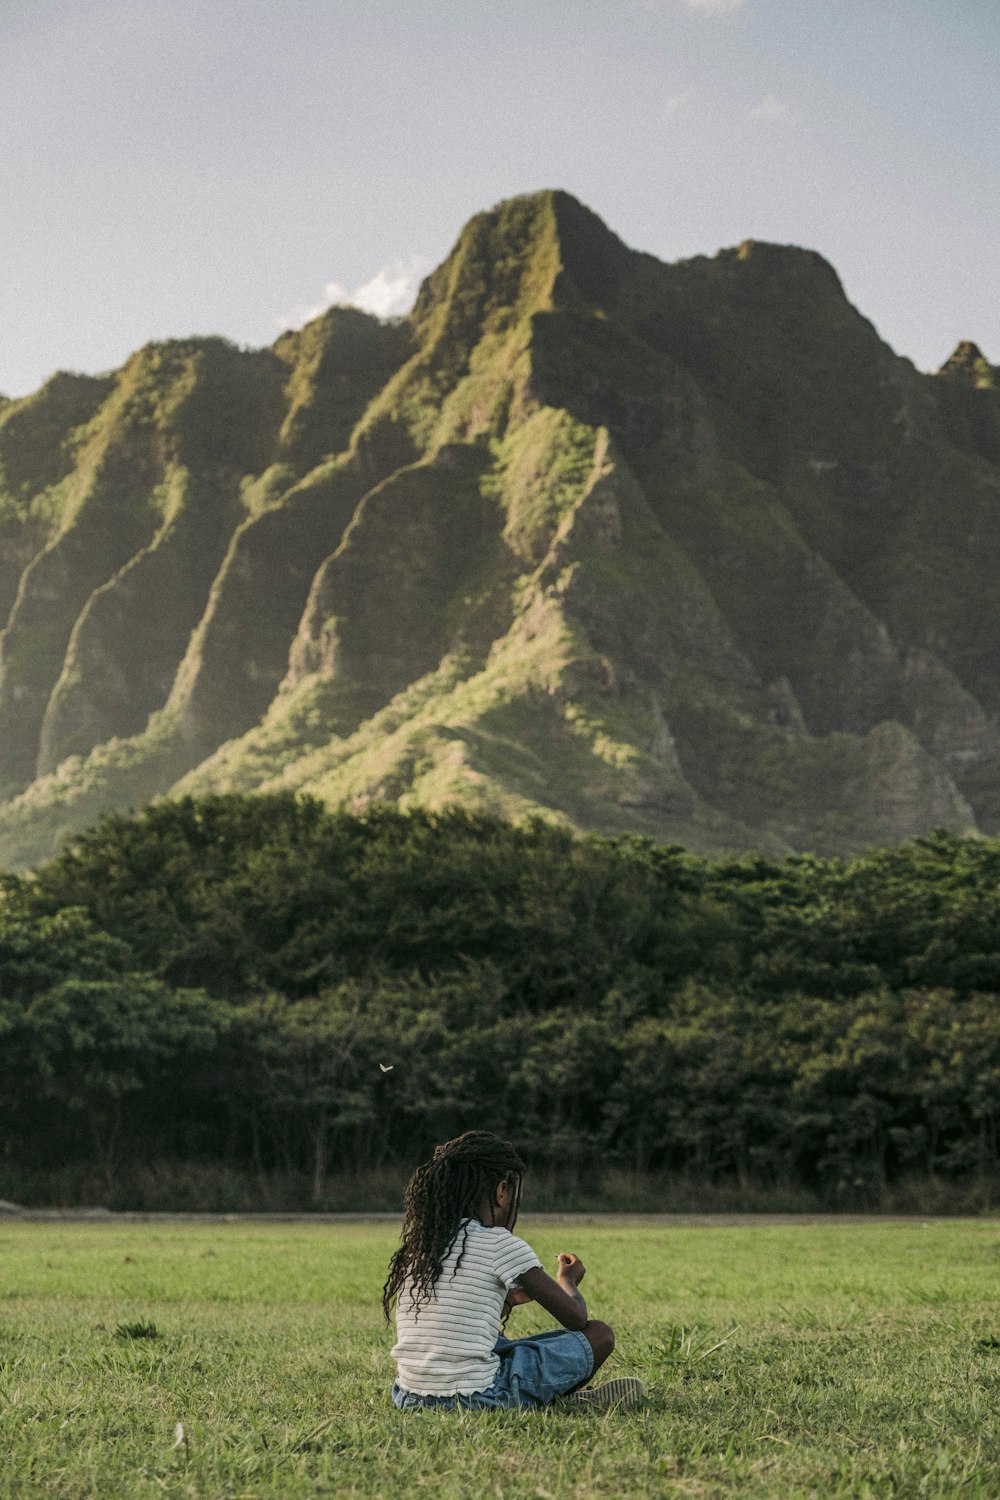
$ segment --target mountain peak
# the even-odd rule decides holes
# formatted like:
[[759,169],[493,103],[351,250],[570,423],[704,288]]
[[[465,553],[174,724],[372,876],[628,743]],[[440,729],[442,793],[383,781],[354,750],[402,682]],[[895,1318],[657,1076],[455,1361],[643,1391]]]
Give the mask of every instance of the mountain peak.
[[556,225],[563,272],[584,300],[601,307],[606,307],[614,301],[628,268],[636,259],[635,254],[604,223],[599,216],[567,192],[559,190],[549,194]]
[[467,221],[447,259],[423,282],[411,319],[421,329],[445,302],[456,303],[463,313],[487,317],[503,309],[549,306],[557,288],[600,306],[612,300],[634,255],[594,212],[563,189],[547,189],[506,199]]
[[95,380],[66,376],[0,412],[0,727],[0,863],[32,863],[99,814],[170,792],[270,788],[310,790],[336,806],[464,804],[514,817],[543,815],[588,831],[639,833],[699,847],[847,850],[937,826],[1000,830],[1000,663],[993,630],[1000,515],[982,496],[1000,481],[1000,407],[978,388],[997,378],[974,343],[960,344],[940,381],[904,369],[816,251],[755,240],[672,264],[630,248],[569,191],[548,189],[504,201],[469,220],[408,318],[387,325],[356,309],[333,309],[258,352],[203,338],[148,345],[115,374]]
[[938,373],[963,380],[980,388],[993,385],[993,372],[989,363],[977,344],[970,340],[961,340],[950,357],[941,367]]
[[763,279],[775,279],[820,282],[825,283],[842,298],[844,293],[840,277],[829,261],[817,251],[795,245],[751,239],[747,239],[734,248],[719,250],[716,260],[733,263]]
[[983,354],[976,342],[969,340],[962,340],[958,344],[943,368],[967,368],[984,358]]

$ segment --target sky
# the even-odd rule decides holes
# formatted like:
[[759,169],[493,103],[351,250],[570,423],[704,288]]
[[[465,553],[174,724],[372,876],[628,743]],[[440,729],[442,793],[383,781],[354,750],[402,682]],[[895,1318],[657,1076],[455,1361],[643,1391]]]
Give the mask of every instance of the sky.
[[1000,3],[996,0],[0,0],[0,393],[27,395],[57,369],[105,372],[149,340],[215,333],[247,346],[262,346],[334,301],[352,301],[384,316],[408,310],[420,279],[446,255],[468,217],[506,197],[556,186],[574,193],[630,245],[670,261],[757,239],[800,245],[821,252],[838,270],[848,296],[896,351],[933,370],[967,337],[1000,364],[1000,310],[996,253],[1000,223]]

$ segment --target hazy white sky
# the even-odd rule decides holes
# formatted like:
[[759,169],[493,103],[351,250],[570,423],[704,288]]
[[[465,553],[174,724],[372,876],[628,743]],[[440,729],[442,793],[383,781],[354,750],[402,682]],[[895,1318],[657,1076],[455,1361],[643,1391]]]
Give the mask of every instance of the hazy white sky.
[[754,237],[816,248],[837,267],[849,295],[895,349],[934,369],[965,336],[1000,363],[996,251],[1000,226],[1000,3],[996,0],[0,0],[0,392],[20,396],[58,369],[108,370],[149,339],[211,332],[257,346],[334,300],[351,299],[382,313],[406,310],[420,276],[445,255],[469,215],[515,193],[562,186],[583,200],[631,245],[671,260]]

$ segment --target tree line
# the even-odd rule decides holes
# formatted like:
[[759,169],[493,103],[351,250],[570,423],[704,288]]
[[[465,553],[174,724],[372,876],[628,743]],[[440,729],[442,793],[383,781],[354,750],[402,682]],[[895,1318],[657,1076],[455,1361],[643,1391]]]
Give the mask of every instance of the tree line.
[[135,817],[111,816],[33,874],[0,881],[0,1185],[39,1182],[77,1162],[99,1173],[110,1195],[129,1163],[222,1164],[261,1180],[277,1172],[300,1182],[303,1203],[328,1204],[337,1174],[408,1168],[437,1141],[475,1123],[512,1136],[533,1165],[574,1180],[596,1180],[610,1167],[704,1183],[790,1184],[827,1203],[871,1202],[900,1179],[1000,1182],[1000,842],[937,834],[847,860],[749,855],[712,859],[636,837],[579,838],[541,821],[518,827],[460,810],[337,814],[310,799],[284,795],[159,802]]

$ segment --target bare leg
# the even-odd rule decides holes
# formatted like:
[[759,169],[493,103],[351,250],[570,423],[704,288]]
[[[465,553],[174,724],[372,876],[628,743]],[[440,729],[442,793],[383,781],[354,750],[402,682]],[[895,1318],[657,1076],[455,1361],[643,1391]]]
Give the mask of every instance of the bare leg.
[[[636,1377],[618,1377],[593,1386],[588,1379],[564,1395],[566,1400],[586,1409],[604,1411],[632,1410],[641,1405],[645,1397],[646,1389],[644,1383]],[[595,1373],[615,1347],[614,1331],[606,1324],[591,1320],[582,1331],[593,1349]]]
[[593,1351],[593,1370],[590,1377],[574,1389],[587,1384],[592,1377],[613,1351],[615,1344],[615,1336],[612,1328],[607,1323],[591,1319],[585,1326],[582,1331]]

